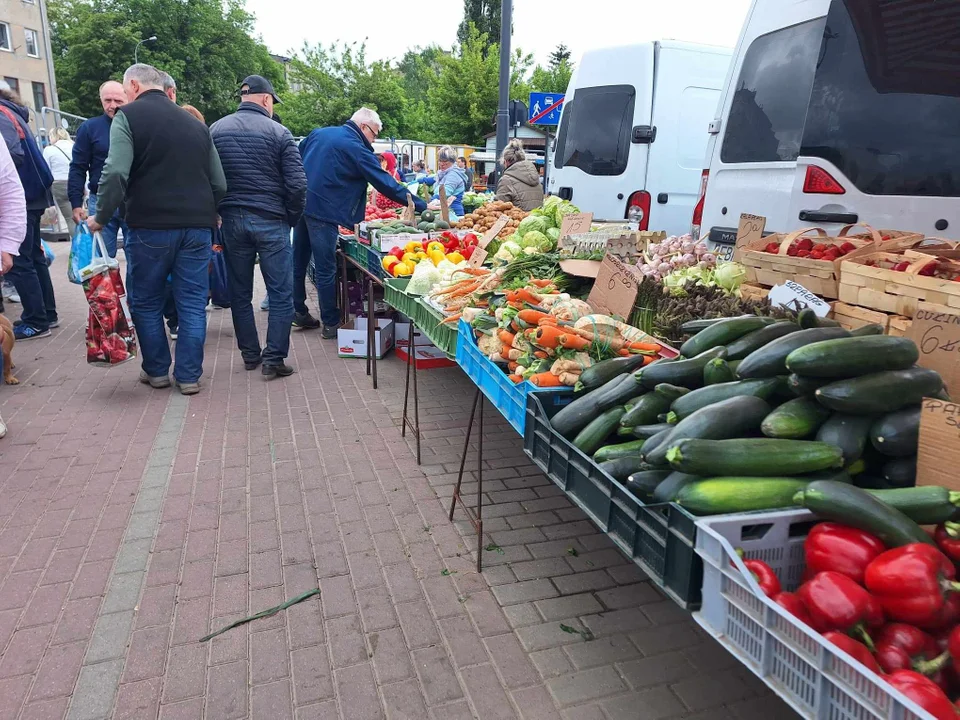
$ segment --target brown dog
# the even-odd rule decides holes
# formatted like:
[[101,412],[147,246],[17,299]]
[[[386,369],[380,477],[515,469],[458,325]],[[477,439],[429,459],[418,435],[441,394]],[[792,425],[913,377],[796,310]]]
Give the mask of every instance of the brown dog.
[[5,383],[11,385],[19,384],[19,382],[13,374],[14,365],[12,359],[12,350],[15,343],[14,329],[10,320],[0,313],[0,350],[2,350],[3,366],[3,378]]

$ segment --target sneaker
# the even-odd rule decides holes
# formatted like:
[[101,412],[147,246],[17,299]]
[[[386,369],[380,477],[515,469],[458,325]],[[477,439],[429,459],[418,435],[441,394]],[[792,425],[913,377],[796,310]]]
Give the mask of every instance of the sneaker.
[[253,361],[244,361],[244,367],[246,371],[253,371],[262,364],[262,360],[259,358]]
[[286,377],[291,375],[296,371],[290,366],[283,363],[276,365],[270,365],[264,364],[261,371],[264,377],[269,380],[274,379],[277,377]]
[[177,380],[176,384],[182,395],[188,396],[198,394],[200,391],[200,386],[199,382],[189,383],[183,383]]
[[267,296],[261,301],[260,305],[260,309],[263,311],[268,311],[269,309],[269,297]]
[[169,388],[171,383],[168,376],[155,377],[149,376],[146,372],[141,370],[139,377],[139,381],[144,384],[147,384],[156,389]]
[[178,327],[170,327],[169,330],[169,335],[171,340],[177,340],[178,336]]
[[309,311],[303,314],[296,314],[292,324],[296,327],[303,329],[315,329],[321,327],[321,322],[316,318],[311,315]]
[[61,325],[58,319],[48,323],[48,327],[51,329],[57,328]]
[[337,337],[337,332],[341,326],[339,323],[335,325],[324,325],[322,329],[321,336],[324,339],[333,339]]
[[3,284],[0,293],[3,299],[10,302],[19,304],[21,300],[19,295],[12,284]]
[[0,419],[0,438],[4,438],[7,433],[7,427],[2,418],[1,416]]
[[17,340],[26,340],[47,337],[51,335],[49,329],[43,330],[39,330],[31,326],[24,324],[22,324],[14,327],[14,335]]

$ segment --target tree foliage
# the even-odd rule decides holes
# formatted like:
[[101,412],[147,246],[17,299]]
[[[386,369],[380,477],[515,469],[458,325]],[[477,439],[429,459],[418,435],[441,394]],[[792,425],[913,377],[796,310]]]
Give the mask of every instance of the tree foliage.
[[[486,35],[490,41],[499,40],[500,35],[502,15],[501,8],[501,0],[464,0],[464,18],[461,22],[457,32],[458,43],[462,46],[468,41],[471,35],[471,25],[477,30],[480,35]],[[493,52],[493,47],[482,49],[485,56],[488,51]]]
[[123,71],[134,61],[134,50],[139,40],[156,35],[158,40],[140,45],[139,60],[156,66],[174,76],[178,86],[178,101],[198,106],[209,123],[233,111],[238,104],[238,85],[246,75],[259,74],[270,79],[278,90],[284,87],[282,67],[271,59],[264,45],[252,37],[253,17],[245,9],[241,0],[59,0],[51,0],[48,7],[53,52],[61,107],[68,112],[89,116],[101,113],[97,88],[108,79],[121,79]]

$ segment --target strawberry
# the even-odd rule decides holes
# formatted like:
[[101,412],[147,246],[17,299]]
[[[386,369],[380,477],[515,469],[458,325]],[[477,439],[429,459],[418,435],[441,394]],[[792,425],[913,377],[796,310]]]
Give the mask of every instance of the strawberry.
[[822,253],[826,252],[829,248],[829,246],[823,243],[817,243],[812,247],[812,251],[818,251]]
[[801,257],[808,257],[811,255],[811,251],[806,249],[801,249],[796,252],[796,256]]
[[823,259],[824,255],[824,252],[819,250],[813,249],[809,254],[810,259],[817,260]]
[[849,241],[845,241],[839,246],[840,254],[846,254],[851,252],[857,249],[855,245]]
[[812,240],[808,238],[803,238],[796,243],[798,250],[812,250],[814,246]]
[[892,268],[892,271],[903,272],[909,267],[910,263],[905,261],[902,261],[895,264]]
[[769,242],[765,248],[765,252],[773,254],[778,254],[779,250],[780,244],[776,242]]
[[[799,252],[796,246],[797,245],[792,245],[788,248],[787,252],[787,256],[797,256]],[[803,251],[806,252],[808,251]]]
[[933,276],[936,272],[938,268],[938,263],[934,262],[929,263],[920,270],[918,274],[925,276]]

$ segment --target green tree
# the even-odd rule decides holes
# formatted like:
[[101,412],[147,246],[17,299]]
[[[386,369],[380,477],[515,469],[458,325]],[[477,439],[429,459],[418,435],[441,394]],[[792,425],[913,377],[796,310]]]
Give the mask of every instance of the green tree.
[[107,79],[120,79],[124,70],[133,62],[135,46],[140,39],[156,35],[159,40],[139,46],[139,59],[171,74],[178,83],[178,102],[192,104],[199,108],[209,123],[234,110],[239,100],[238,84],[248,74],[260,74],[270,79],[279,90],[284,87],[282,67],[271,59],[264,45],[252,37],[253,17],[246,10],[241,0],[65,0],[50,0],[49,9],[52,43],[61,105],[66,111],[91,117],[101,112],[97,89]]
[[[476,28],[480,35],[486,35],[489,40],[499,40],[501,27],[501,0],[464,0],[464,18],[459,25],[457,33],[458,42],[462,47],[470,38],[470,28],[471,24]],[[492,52],[494,48],[491,44],[490,48],[484,48],[484,56],[488,50]]]

